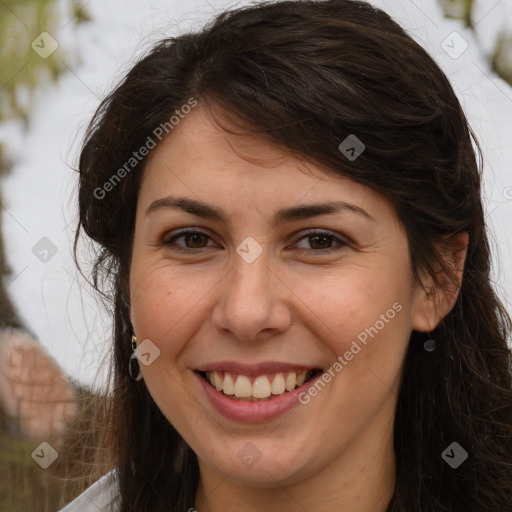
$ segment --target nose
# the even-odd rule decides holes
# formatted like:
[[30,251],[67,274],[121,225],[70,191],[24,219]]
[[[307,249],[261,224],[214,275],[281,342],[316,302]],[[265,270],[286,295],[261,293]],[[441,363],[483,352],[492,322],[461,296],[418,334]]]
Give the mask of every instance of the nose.
[[230,332],[232,336],[241,341],[259,341],[286,331],[291,324],[292,318],[289,300],[292,294],[281,278],[271,269],[265,250],[254,262],[248,263],[236,253],[232,267],[219,284],[218,293],[218,300],[213,311],[213,326],[220,331]]

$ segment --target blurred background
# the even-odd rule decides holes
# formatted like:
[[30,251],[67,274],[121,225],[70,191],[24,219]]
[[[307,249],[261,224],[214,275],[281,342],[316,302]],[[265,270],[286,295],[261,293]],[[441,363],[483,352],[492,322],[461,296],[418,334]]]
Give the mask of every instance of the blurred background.
[[[139,56],[159,39],[197,28],[222,9],[249,4],[243,1],[207,0],[4,0],[0,0],[0,270],[2,277],[0,292],[0,489],[0,512],[55,512],[90,482],[80,479],[87,464],[91,464],[96,437],[77,434],[71,443],[64,436],[93,420],[86,406],[106,389],[110,343],[110,318],[83,277],[78,272],[72,258],[72,241],[76,224],[76,162],[84,130],[98,104]],[[386,10],[433,56],[452,82],[484,151],[485,206],[494,244],[494,278],[499,294],[512,311],[512,109],[512,4],[511,0],[371,0],[373,4]],[[90,459],[79,463],[79,450],[88,446]],[[81,258],[87,271],[87,246]],[[64,485],[64,481],[77,481],[77,486]]]

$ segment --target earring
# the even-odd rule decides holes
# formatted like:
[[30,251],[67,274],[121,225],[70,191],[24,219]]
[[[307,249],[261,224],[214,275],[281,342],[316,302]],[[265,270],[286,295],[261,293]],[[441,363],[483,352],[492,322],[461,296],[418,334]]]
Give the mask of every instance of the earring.
[[427,340],[424,342],[423,347],[427,352],[432,352],[436,350],[437,346],[436,341],[430,338],[430,332],[428,332]]
[[130,376],[133,380],[138,381],[142,379],[142,374],[138,360],[137,351],[137,341],[135,335],[132,335],[132,341],[131,339],[132,349],[133,353],[131,355],[129,361],[128,372]]

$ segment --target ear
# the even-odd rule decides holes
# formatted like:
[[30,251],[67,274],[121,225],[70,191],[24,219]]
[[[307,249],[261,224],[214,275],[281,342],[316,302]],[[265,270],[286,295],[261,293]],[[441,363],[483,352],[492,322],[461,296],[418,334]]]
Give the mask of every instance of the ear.
[[421,332],[429,332],[434,330],[440,322],[453,308],[457,299],[462,281],[464,267],[467,251],[469,236],[466,231],[458,234],[445,237],[439,245],[438,250],[444,264],[437,263],[435,269],[435,277],[424,272],[420,275],[421,283],[417,283],[414,291],[412,317],[412,329]]

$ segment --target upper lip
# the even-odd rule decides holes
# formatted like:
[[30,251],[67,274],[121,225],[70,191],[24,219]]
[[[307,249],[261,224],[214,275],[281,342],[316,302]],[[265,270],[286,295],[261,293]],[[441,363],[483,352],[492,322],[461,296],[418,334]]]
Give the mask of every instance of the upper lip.
[[220,361],[218,362],[213,362],[202,365],[195,370],[199,372],[218,371],[227,372],[233,374],[252,376],[257,376],[267,374],[291,372],[298,372],[319,369],[319,366],[304,365],[295,363],[268,361],[254,364],[250,364],[233,361]]

